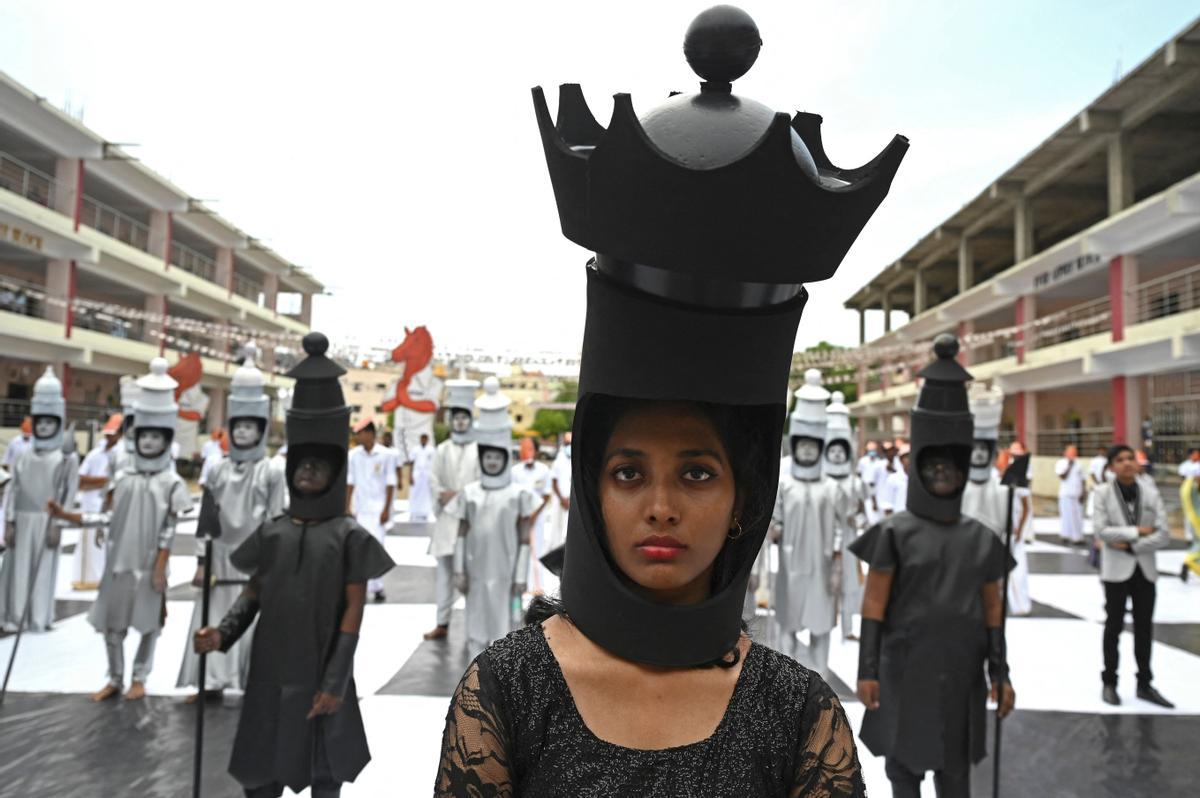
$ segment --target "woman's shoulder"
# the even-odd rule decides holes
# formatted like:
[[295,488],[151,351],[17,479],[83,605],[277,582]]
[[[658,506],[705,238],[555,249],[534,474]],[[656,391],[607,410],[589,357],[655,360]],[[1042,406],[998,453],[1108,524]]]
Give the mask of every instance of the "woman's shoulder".
[[790,657],[757,642],[751,642],[744,669],[749,669],[754,693],[765,706],[774,707],[785,714],[798,713],[803,709],[814,689],[828,688],[818,674]]
[[524,680],[544,677],[546,667],[552,662],[540,623],[530,623],[495,641],[487,647],[479,659],[485,662],[492,675],[503,684],[510,684],[519,679]]

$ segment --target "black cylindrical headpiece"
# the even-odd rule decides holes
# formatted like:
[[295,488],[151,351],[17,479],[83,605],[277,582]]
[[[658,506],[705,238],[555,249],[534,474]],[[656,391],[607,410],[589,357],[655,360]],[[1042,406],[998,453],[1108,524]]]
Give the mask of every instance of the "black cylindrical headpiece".
[[[321,520],[345,514],[347,474],[347,441],[351,410],[345,403],[339,378],[346,372],[343,368],[325,355],[330,341],[320,332],[310,332],[303,340],[303,347],[308,357],[293,368],[287,375],[295,380],[291,406],[287,413],[287,472],[290,497],[289,514],[297,518]],[[292,477],[301,459],[314,455],[328,462],[333,472],[328,489],[318,494],[301,493],[292,488]]]
[[609,557],[596,486],[583,478],[589,464],[602,454],[606,399],[689,401],[726,406],[748,436],[763,439],[747,471],[755,474],[755,486],[773,495],[777,483],[787,384],[797,327],[807,296],[802,284],[830,277],[886,193],[908,143],[898,136],[876,160],[858,169],[840,170],[825,158],[819,131],[820,117],[800,113],[794,119],[731,92],[731,82],[751,67],[762,43],[752,19],[739,9],[720,5],[701,14],[688,30],[684,48],[690,64],[705,80],[699,93],[674,97],[639,120],[627,95],[617,95],[612,121],[606,130],[595,121],[577,85],[561,86],[557,123],[552,122],[541,88],[534,89],[534,104],[564,236],[596,253],[587,279],[587,311],[574,435],[573,484],[561,595],[573,622],[592,640],[625,659],[661,666],[689,666],[715,661],[736,646],[747,582],[769,522],[769,509],[743,526],[744,534],[725,545],[709,599],[695,605],[661,605],[637,593]]
[[930,492],[919,476],[922,462],[932,449],[944,447],[965,479],[969,469],[974,426],[969,407],[966,383],[973,378],[955,359],[959,349],[958,339],[949,334],[941,334],[934,340],[935,359],[918,374],[923,380],[916,404],[911,413],[911,455],[906,508],[910,513],[931,520],[948,523],[959,520],[961,512],[962,489],[949,496],[937,496]]

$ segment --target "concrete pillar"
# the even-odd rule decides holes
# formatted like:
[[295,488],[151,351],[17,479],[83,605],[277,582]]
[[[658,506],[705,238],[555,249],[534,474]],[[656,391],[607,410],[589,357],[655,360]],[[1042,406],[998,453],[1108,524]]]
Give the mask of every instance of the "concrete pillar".
[[1022,443],[1030,453],[1037,454],[1037,394],[1029,390],[1016,393],[1014,398],[1016,407],[1015,417],[1016,439]]
[[60,158],[56,160],[55,171],[54,209],[72,219],[77,230],[79,225],[84,173],[84,160],[76,158]]
[[1020,263],[1032,256],[1034,252],[1034,221],[1032,199],[1023,195],[1017,198],[1014,203],[1014,263]]
[[1107,175],[1109,210],[1109,216],[1119,213],[1133,204],[1134,196],[1134,179],[1131,135],[1129,131],[1123,130],[1115,134],[1109,142],[1107,164]]
[[1125,444],[1136,448],[1141,445],[1141,436],[1140,423],[1144,413],[1142,397],[1142,389],[1144,377],[1128,376],[1121,375],[1111,378],[1111,389],[1113,417],[1113,442]]
[[1125,327],[1139,322],[1137,303],[1138,264],[1135,256],[1123,255],[1112,259],[1109,264],[1109,293],[1112,342],[1121,342],[1125,336]]
[[865,309],[861,307],[858,310],[858,316],[859,336],[860,346],[865,345],[866,341],[865,318]]
[[68,305],[71,299],[71,262],[67,260],[59,260],[53,259],[47,261],[46,289],[47,297],[44,310],[46,319],[66,324],[69,316]]
[[891,312],[892,308],[890,292],[885,289],[882,294],[882,304],[884,316],[884,332],[887,333],[891,331]]
[[977,361],[970,346],[966,342],[968,337],[974,333],[974,320],[963,320],[958,323],[956,333],[960,343],[959,354],[957,358],[960,364],[966,367]]
[[[158,334],[164,332],[164,327],[160,321],[148,319],[145,324],[145,341],[152,344],[160,344],[160,350],[164,347],[163,341],[166,341]],[[167,309],[167,300],[165,295],[148,295],[145,299],[144,309],[148,313],[153,314],[166,315]]]
[[1018,328],[1016,339],[1016,356],[1018,364],[1024,363],[1027,350],[1034,348],[1035,342],[1032,328],[1026,328],[1025,324],[1031,324],[1036,318],[1036,297],[1032,295],[1025,295],[1017,298],[1015,313],[1016,319],[1015,323]]
[[927,284],[925,276],[922,270],[919,268],[914,271],[913,288],[913,317],[918,316],[925,310],[927,303]]
[[958,279],[959,293],[965,292],[975,284],[975,270],[973,244],[968,237],[964,236],[960,241],[958,251]]
[[268,310],[277,311],[277,301],[279,285],[279,276],[273,273],[269,273],[264,276],[263,285],[264,305]]
[[223,388],[212,388],[207,391],[210,400],[207,415],[207,430],[211,432],[224,426],[227,422],[227,391]]
[[312,321],[312,293],[306,292],[301,295],[301,302],[300,321],[307,326],[311,327]]
[[148,248],[149,254],[162,258],[165,269],[170,267],[170,251],[173,238],[173,217],[170,212],[155,210],[150,213],[150,221],[149,244]]
[[232,249],[228,247],[218,247],[216,251],[215,268],[215,282],[226,289],[232,296],[233,288],[234,262],[234,254]]

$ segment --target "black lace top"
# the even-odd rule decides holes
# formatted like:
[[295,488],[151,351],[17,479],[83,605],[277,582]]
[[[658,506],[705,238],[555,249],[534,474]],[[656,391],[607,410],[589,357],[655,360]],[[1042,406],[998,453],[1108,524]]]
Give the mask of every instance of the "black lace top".
[[773,796],[827,798],[855,798],[865,795],[853,734],[839,701],[822,678],[790,659],[758,644],[751,644],[726,712],[712,736],[696,743],[659,750],[630,749],[598,739],[585,725],[539,624],[531,624],[494,643],[469,666],[454,695],[448,714],[434,798],[536,798],[554,796]]

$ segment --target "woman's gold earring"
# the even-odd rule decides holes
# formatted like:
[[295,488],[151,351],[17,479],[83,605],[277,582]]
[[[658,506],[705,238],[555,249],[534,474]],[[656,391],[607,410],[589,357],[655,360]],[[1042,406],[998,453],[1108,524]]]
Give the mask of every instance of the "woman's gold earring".
[[734,534],[727,534],[727,538],[730,540],[737,540],[744,534],[744,530],[740,522],[740,519],[734,518],[734,528],[730,530]]

